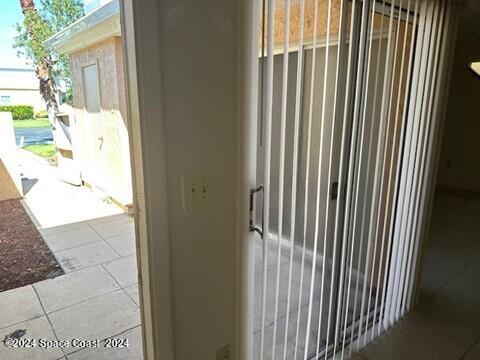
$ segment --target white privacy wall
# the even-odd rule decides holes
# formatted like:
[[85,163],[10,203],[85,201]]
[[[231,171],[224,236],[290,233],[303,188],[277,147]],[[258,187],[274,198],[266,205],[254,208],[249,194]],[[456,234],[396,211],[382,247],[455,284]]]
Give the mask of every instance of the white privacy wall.
[[[236,239],[236,151],[238,96],[238,10],[238,1],[213,0],[208,2],[192,0],[162,0],[134,2],[137,70],[139,88],[140,122],[143,159],[143,178],[145,186],[145,213],[150,249],[151,272],[154,316],[160,325],[158,345],[163,360],[172,356],[163,352],[168,346],[168,322],[172,323],[175,359],[215,359],[215,351],[227,344],[233,344],[235,339]],[[196,205],[188,201],[189,188],[181,186],[193,181],[207,188],[207,199]],[[171,292],[166,294],[168,279],[171,284]]]
[[17,150],[15,142],[15,137],[13,125],[12,114],[9,112],[0,112],[0,201],[9,199],[22,197],[22,187],[20,173],[17,161]]

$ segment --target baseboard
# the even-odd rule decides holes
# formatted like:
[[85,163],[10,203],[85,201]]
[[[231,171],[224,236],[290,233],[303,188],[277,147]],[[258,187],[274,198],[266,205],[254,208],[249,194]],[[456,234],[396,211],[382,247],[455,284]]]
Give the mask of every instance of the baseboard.
[[121,209],[127,214],[129,215],[133,215],[134,211],[134,209],[133,204],[125,204],[119,201],[101,189],[92,185],[91,184],[84,180],[83,181],[83,186],[93,191],[95,190],[100,192],[106,195],[104,196],[115,205]]

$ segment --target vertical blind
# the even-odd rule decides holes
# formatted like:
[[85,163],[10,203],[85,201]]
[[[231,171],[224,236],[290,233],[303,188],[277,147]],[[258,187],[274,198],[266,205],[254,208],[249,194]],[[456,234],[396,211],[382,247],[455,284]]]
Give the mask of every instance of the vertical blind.
[[447,35],[451,21],[451,4],[446,0],[263,0],[258,2],[258,95],[257,184],[263,184],[263,195],[255,200],[256,220],[264,235],[257,238],[255,246],[253,345],[254,359],[292,359],[347,358],[405,315],[413,306],[426,207],[426,187],[429,182],[432,148],[439,123],[434,115],[438,106],[439,86],[443,69]]

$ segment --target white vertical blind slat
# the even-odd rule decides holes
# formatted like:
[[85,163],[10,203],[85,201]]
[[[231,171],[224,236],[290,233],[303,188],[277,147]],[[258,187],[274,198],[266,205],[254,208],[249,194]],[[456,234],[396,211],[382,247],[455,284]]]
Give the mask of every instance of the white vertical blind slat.
[[[387,127],[385,127],[385,115],[387,103],[389,98],[386,94],[385,90],[388,86],[390,79],[389,73],[384,78],[383,93],[381,97],[382,101],[381,105],[380,118],[381,129],[380,130],[380,138],[379,147],[380,153],[383,153],[383,149],[385,138],[387,133],[383,133],[386,131]],[[393,19],[393,17],[395,4],[393,2],[390,6],[390,15],[388,33],[386,53],[385,63],[387,69],[389,69],[390,59],[392,48]],[[357,296],[355,296],[354,301],[354,307],[352,319],[352,324],[354,324],[356,320],[356,316]],[[347,299],[347,306],[345,310],[345,314],[344,337],[347,331],[346,327],[348,315],[348,309],[349,299]],[[351,286],[352,269],[350,267],[350,278],[347,287],[350,288]],[[352,327],[350,340],[353,341],[353,337],[354,327]],[[356,294],[358,291],[358,285],[359,281],[357,278],[356,289]],[[361,253],[359,254],[358,267],[360,264]],[[353,259],[353,251],[350,258]],[[360,244],[360,249],[362,249],[362,244]],[[358,271],[359,274],[359,268]],[[357,344],[358,347],[358,341]]]
[[[365,322],[364,341],[365,346],[367,339],[367,332],[369,323],[372,295],[374,273],[377,257],[377,251],[378,233],[374,232],[379,222],[379,218],[378,217],[380,213],[379,204],[380,198],[382,193],[378,191],[378,186],[379,180],[383,178],[378,172],[379,168],[377,166],[374,180],[373,191],[375,199],[372,205],[371,209],[369,229],[368,234],[370,242],[373,237],[374,239],[371,269],[369,269],[368,258],[365,268],[366,279],[370,278],[370,282],[364,281],[364,290],[362,300],[362,315],[364,312],[364,301],[366,301],[366,287],[369,283],[369,289],[366,318]],[[369,174],[370,164],[371,149],[370,147],[372,142],[374,126],[371,125],[370,140],[367,170],[367,174]],[[408,24],[408,18],[410,10],[410,0],[408,0],[407,14],[407,19],[406,23]],[[377,164],[379,159],[380,154],[384,154],[384,151],[377,150]],[[362,332],[362,321],[360,321],[359,334],[358,338],[360,341],[360,335]],[[365,193],[363,202],[366,206],[367,200],[367,190]],[[403,55],[402,57],[402,70],[403,68]],[[370,254],[369,249],[366,254]],[[403,78],[401,74],[399,78]],[[371,272],[370,276],[367,275]]]
[[[285,0],[285,23],[284,36],[283,53],[282,76],[282,88],[281,111],[280,134],[280,138],[279,171],[278,175],[279,179],[278,204],[278,223],[277,246],[277,264],[276,271],[275,300],[272,347],[272,359],[275,359],[277,328],[279,307],[280,277],[281,257],[283,229],[284,194],[285,162],[285,153],[287,104],[288,75],[289,53],[289,46],[290,0]],[[286,341],[283,346],[287,346]]]
[[[443,71],[447,31],[451,21],[451,10],[447,0],[357,0],[302,0],[298,3],[291,0],[263,0],[264,10],[261,59],[266,76],[262,75],[260,95],[264,193],[261,289],[259,348],[260,359],[293,358],[340,358],[366,345],[367,341],[399,320],[411,307],[418,270],[418,259],[425,226],[426,188],[431,181],[432,153],[439,122],[434,118],[439,106],[438,84],[444,83]],[[293,140],[289,137],[290,75],[292,49],[290,43],[292,34],[296,34],[296,76],[294,90]],[[308,52],[311,69],[305,71],[305,29],[307,8],[312,45]],[[289,256],[287,265],[282,262],[284,222],[289,224],[288,244]],[[336,204],[329,199],[330,185],[338,175],[338,198]],[[335,61],[332,60],[332,28],[338,28],[338,44]],[[299,32],[291,31],[292,9],[298,5],[295,15],[300,24]],[[276,22],[283,25],[282,48],[275,33]],[[271,237],[272,215],[278,218],[278,233]],[[285,180],[291,167],[291,193],[287,194]],[[322,70],[318,49],[324,43],[325,52]],[[294,286],[294,268],[299,268],[299,284]],[[299,179],[303,188],[298,205],[297,192]],[[271,183],[278,184],[278,194],[271,194]],[[289,217],[284,216],[285,206],[291,201]],[[275,53],[283,60],[281,68],[276,65]],[[278,196],[278,206],[273,210],[272,196]],[[269,261],[277,261],[275,267],[269,270]],[[297,205],[304,211],[301,217],[297,213]],[[276,98],[280,101],[279,109],[274,109]],[[272,174],[272,163],[279,168]],[[280,20],[278,11],[285,10]],[[288,265],[288,278],[283,269]],[[275,240],[276,250],[270,249]]]
[[[396,262],[399,237],[398,230],[398,215],[396,219],[395,231],[393,235],[389,237],[386,259],[387,259],[385,267],[380,312],[381,320],[379,324],[379,331],[382,324],[387,329],[391,324],[391,308],[393,300],[393,282],[396,272]],[[410,97],[410,103],[407,126],[405,149],[407,149],[412,140],[415,135],[415,128],[413,112],[415,111],[416,97],[417,88],[421,83],[419,79],[422,74],[418,65],[413,76],[413,88],[415,95]],[[408,175],[405,166],[405,162],[402,165],[402,173],[400,183],[399,197],[397,203],[402,203],[402,200],[405,196],[405,182],[408,181]],[[423,15],[420,24],[418,41],[423,42],[423,38],[425,34],[425,2],[422,11]],[[422,61],[422,47],[420,47],[416,61]]]
[[[410,70],[412,65],[416,32],[417,28],[418,8],[419,1],[415,0],[415,6],[413,12],[413,22],[410,39],[411,43],[408,58],[406,79],[407,79],[404,89],[404,107],[402,117],[400,143],[403,143],[405,138],[405,122],[407,111],[409,88],[410,88],[411,76]],[[400,74],[400,79],[404,79],[404,67],[405,53],[407,45],[407,37],[410,13],[411,0],[408,0],[407,17],[405,24],[406,28],[405,30],[402,59],[402,64]],[[377,312],[376,311],[378,303],[378,290],[380,287],[380,278],[382,271],[383,260],[380,257],[379,261],[379,265],[377,287],[377,292],[375,297],[374,314],[372,323],[375,324]],[[369,303],[368,307],[370,310],[370,303],[372,296],[372,292],[374,276],[373,271],[370,286]],[[393,199],[397,199],[398,187],[398,176],[396,176],[395,194]],[[397,175],[399,172],[401,167],[400,154],[399,154],[397,162]],[[400,101],[397,101],[396,118],[398,118],[400,109]],[[385,238],[383,238],[380,252],[380,256],[383,254]],[[398,92],[401,93],[401,84],[400,82]],[[373,339],[375,331],[372,331],[371,338]],[[376,259],[376,254],[374,251],[374,262]],[[388,239],[392,238],[390,231]],[[366,335],[363,343],[366,344]],[[368,327],[368,317],[367,315],[367,329]]]
[[[325,278],[327,271],[326,267],[328,254],[327,247],[329,216],[329,207],[330,203],[329,198],[329,190],[331,181],[332,162],[330,158],[328,165],[328,171],[326,193],[324,193],[325,205],[325,215],[323,239],[323,258],[321,271],[322,271],[320,291],[320,295],[317,333],[316,356],[318,358],[320,347],[322,323],[324,310],[323,307],[324,298]],[[326,135],[324,132],[324,126],[326,122],[327,94],[328,84],[330,71],[329,70],[330,38],[331,17],[332,9],[332,0],[328,0],[327,17],[327,32],[326,41],[325,60],[324,77],[322,107],[321,121],[322,123],[320,153],[319,159],[323,159],[323,139]],[[319,167],[318,182],[317,186],[319,195],[321,190],[320,186],[322,177],[321,173],[322,165],[322,161],[320,160],[318,165]],[[333,132],[335,128],[335,117],[333,117],[333,122],[331,126]],[[330,145],[330,155],[333,151],[333,141]],[[317,224],[319,220],[317,217]],[[321,197],[320,195],[318,201]]]
[[[303,84],[302,80],[303,74],[303,48],[305,0],[302,0],[300,6],[300,32],[298,48],[297,61],[296,87],[295,100],[295,110],[293,148],[291,202],[290,233],[290,245],[289,270],[288,278],[287,301],[287,307],[284,340],[284,344],[287,344],[290,318],[290,308],[292,287],[293,267],[293,258],[295,246],[296,211],[297,194],[298,166],[299,131],[300,123],[302,93],[301,89]],[[283,360],[287,360],[287,347],[284,345]],[[295,342],[295,348],[298,346]]]
[[274,49],[274,22],[275,0],[268,0],[268,14],[267,47],[267,68],[265,113],[264,150],[264,215],[264,230],[262,269],[262,305],[260,342],[260,355],[263,360],[264,355],[265,337],[266,309],[268,270],[268,241],[270,209],[270,188],[271,154],[271,136],[273,109],[273,101]]
[[[397,168],[397,174],[400,168],[400,158],[398,158],[396,167],[394,163],[391,164],[390,171],[390,181],[394,176],[396,185],[395,190],[393,201],[397,193],[396,189],[398,188],[398,177],[393,172],[394,168]],[[400,245],[398,248],[398,253],[396,257],[398,260],[398,262],[402,262],[404,258],[404,253]],[[404,52],[406,46],[407,42],[406,42],[408,34],[408,26],[406,26],[404,36]],[[400,105],[400,100],[397,104],[395,116],[397,122],[398,121]],[[392,233],[391,226],[387,226],[387,222],[384,223],[385,230],[389,229],[389,238],[391,238]],[[402,126],[400,138],[403,143],[404,135],[404,127]],[[404,67],[403,60],[405,55],[403,55],[401,73],[401,78],[403,75],[403,65]],[[389,200],[387,207],[393,207],[394,204],[391,205]],[[398,91],[401,92],[401,83],[399,83],[399,87]]]
[[[352,78],[354,67],[353,55],[354,53],[354,46],[353,42],[354,34],[354,28],[356,13],[356,2],[352,2],[351,10],[350,35],[349,40],[350,40],[347,64],[347,73],[346,97],[344,106],[343,131],[344,132],[342,140],[340,168],[341,176],[340,188],[346,183],[351,174],[350,167],[347,171],[345,161],[349,162],[345,149],[348,145],[347,135],[349,123],[350,103],[351,99],[350,94],[355,85]],[[341,224],[341,218],[344,218],[340,213],[340,206],[337,207],[335,230],[335,237],[342,236],[343,245],[341,254],[340,277],[338,297],[338,302],[341,303],[344,298],[344,284],[346,271],[348,251],[347,242],[343,240],[348,231],[345,225],[340,230]],[[342,335],[341,326],[343,311],[342,306],[337,306],[336,327],[333,354],[333,359],[335,357],[340,336]],[[351,195],[351,187],[348,185],[344,195],[346,200],[345,208],[348,208]],[[344,332],[341,343],[341,357],[343,358],[345,339]],[[347,299],[349,296],[349,290],[347,287]]]
[[410,143],[412,147],[406,147],[408,154],[408,161],[405,191],[407,196],[406,197],[402,214],[402,227],[394,238],[393,254],[391,264],[391,269],[389,277],[389,295],[387,299],[387,307],[389,314],[388,321],[390,326],[398,320],[397,305],[399,300],[401,267],[404,255],[402,245],[409,240],[406,236],[409,224],[409,219],[412,215],[407,212],[411,207],[413,187],[413,182],[415,174],[416,161],[419,144],[422,140],[425,125],[421,123],[421,113],[423,106],[426,85],[426,74],[428,70],[428,62],[431,51],[431,31],[433,23],[428,24],[426,35],[424,40],[427,47],[427,51],[424,57],[424,70],[420,75],[420,84],[425,84],[421,90],[420,95],[420,101],[416,103],[415,114],[417,114],[413,120],[413,131]]
[[432,35],[432,50],[435,49],[431,56],[431,61],[428,67],[432,74],[429,74],[427,98],[424,104],[422,120],[425,128],[424,134],[420,145],[421,147],[418,159],[418,171],[415,177],[414,190],[414,201],[411,206],[411,210],[413,214],[411,222],[411,229],[408,233],[408,238],[409,250],[406,257],[404,265],[401,270],[401,291],[399,295],[396,312],[398,318],[405,313],[406,299],[408,293],[411,264],[413,254],[413,250],[420,241],[416,234],[417,220],[420,207],[420,201],[422,185],[422,181],[424,174],[424,168],[426,161],[426,155],[429,139],[430,130],[432,121],[431,114],[431,109],[433,102],[433,97],[435,93],[437,76],[436,77],[438,66],[441,41],[441,27],[443,23],[445,4],[437,3],[438,5],[436,13],[434,31]]
[[425,136],[428,124],[425,121],[425,114],[428,96],[432,87],[431,77],[432,57],[436,41],[435,30],[438,22],[439,8],[435,4],[432,26],[430,30],[430,38],[427,63],[427,72],[425,80],[424,92],[422,96],[419,124],[420,128],[414,152],[414,157],[413,174],[411,186],[409,206],[407,211],[409,211],[405,235],[402,241],[405,246],[402,250],[402,261],[397,271],[395,279],[395,306],[392,310],[395,320],[400,319],[400,310],[403,291],[405,284],[403,284],[405,267],[407,262],[408,252],[408,247],[413,240],[410,235],[412,231],[412,223],[414,216],[413,212],[415,206],[417,190],[416,185],[418,179],[420,168],[420,160],[423,147],[426,140]]
[[[308,125],[307,132],[306,159],[306,165],[305,180],[304,184],[305,188],[304,195],[303,229],[302,236],[303,241],[302,248],[302,255],[300,275],[300,280],[299,297],[297,315],[297,325],[295,339],[295,346],[294,359],[297,358],[299,338],[301,329],[300,328],[300,324],[301,308],[303,293],[304,273],[306,249],[307,230],[308,218],[309,183],[310,171],[311,135],[312,129],[313,107],[313,95],[315,83],[316,67],[316,54],[317,48],[316,44],[317,38],[318,5],[318,1],[315,1],[314,9],[313,34],[312,65],[311,63],[311,80],[309,94]],[[311,314],[311,303],[310,301],[308,313]],[[309,324],[304,331],[309,332]],[[304,352],[306,353],[307,351],[304,346]],[[307,337],[304,344],[305,345],[307,342]],[[314,257],[316,253],[314,250]]]
[[[321,151],[323,143],[323,123],[320,133],[320,146],[316,193],[315,214],[315,221],[313,249],[313,254],[309,290],[309,296],[307,318],[307,323],[305,331],[304,356],[304,360],[308,360],[309,350],[309,345],[311,333],[311,328],[313,305],[314,288],[316,276],[316,265],[318,254],[318,248],[319,217],[320,195],[321,163]],[[307,141],[307,169],[309,169],[311,150],[312,130],[312,126],[314,114],[313,110],[315,95],[315,86],[317,66],[316,55],[317,57],[317,39],[318,17],[318,9],[319,1],[315,0],[314,10],[312,64],[312,71],[310,87],[309,110]],[[308,236],[306,232],[308,219],[307,212],[308,197],[305,195],[304,229],[305,231],[304,236]],[[306,176],[305,186],[307,195],[308,191],[309,170]]]
[[[438,155],[442,129],[442,118],[444,114],[446,106],[446,93],[445,88],[448,88],[449,77],[447,69],[450,63],[453,40],[454,14],[455,7],[451,2],[445,1],[444,6],[444,20],[442,28],[441,50],[439,56],[439,71],[436,76],[438,76],[440,85],[436,87],[435,98],[431,117],[434,123],[431,132],[431,139],[428,145],[426,164],[427,172],[422,186],[420,208],[420,216],[426,216],[428,197],[432,196],[434,187],[434,167],[435,159]],[[411,310],[418,273],[417,267],[419,251],[424,234],[427,230],[427,224],[424,222],[417,226],[416,233],[417,241],[414,252],[412,262],[412,270],[410,271],[406,310]]]
[[[335,86],[334,105],[332,117],[334,120],[330,136],[330,144],[329,173],[328,184],[332,184],[332,166],[334,153],[333,149],[336,129],[336,124],[337,120],[342,119],[342,111],[338,109],[340,107],[342,99],[341,94],[344,87],[341,78],[341,68],[343,68],[346,43],[346,30],[348,11],[347,13],[348,0],[341,0],[339,18],[340,23],[339,27],[336,68],[335,73]],[[325,352],[324,356],[326,360],[329,353],[329,346],[331,325],[334,317],[333,310],[334,293],[337,259],[337,248],[339,244],[338,233],[338,222],[340,207],[337,203],[335,217],[333,240],[333,249],[332,272],[328,310]],[[341,148],[346,141],[345,130],[346,123],[344,120],[341,144]],[[343,171],[340,171],[338,184],[344,184]],[[342,152],[340,159],[340,169],[343,168],[344,157]],[[341,186],[339,186],[339,193],[337,202],[339,202],[341,197]],[[330,206],[330,202],[328,202],[327,209],[327,215]]]

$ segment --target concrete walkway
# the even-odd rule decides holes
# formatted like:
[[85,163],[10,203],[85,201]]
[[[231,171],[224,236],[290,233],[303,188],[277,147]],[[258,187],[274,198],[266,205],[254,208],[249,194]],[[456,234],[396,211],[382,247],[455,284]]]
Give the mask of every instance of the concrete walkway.
[[43,229],[122,213],[121,209],[114,205],[103,201],[101,194],[93,192],[85,187],[74,186],[60,180],[59,170],[57,167],[51,166],[43,159],[23,149],[18,149],[17,156],[22,176],[22,183],[24,190],[24,204],[32,219],[39,229]]
[[[40,359],[44,360],[67,359],[143,359],[139,307],[134,231],[132,218],[122,213],[112,205],[103,203],[100,198],[87,189],[71,186],[60,181],[55,176],[55,169],[45,164],[38,163],[27,154],[23,166],[25,175],[29,174],[38,180],[27,194],[24,202],[45,240],[66,273],[62,276],[0,293],[0,340],[8,336],[23,335],[20,339],[36,339],[36,346],[28,348],[9,348],[0,342],[0,359]],[[39,339],[54,341],[89,340],[100,340],[98,348],[88,348],[82,343],[77,346],[41,348]],[[128,347],[107,348],[104,339],[128,339]],[[64,210],[67,204],[71,210]]]

